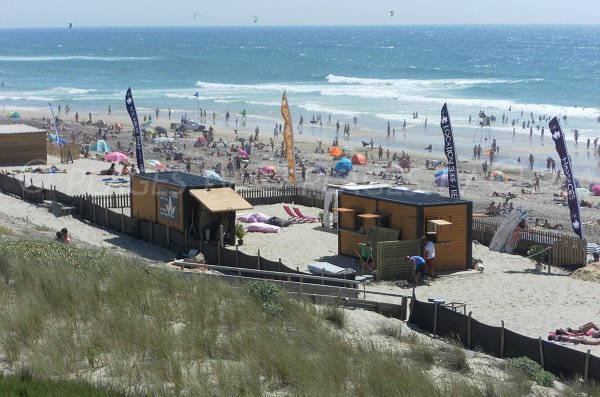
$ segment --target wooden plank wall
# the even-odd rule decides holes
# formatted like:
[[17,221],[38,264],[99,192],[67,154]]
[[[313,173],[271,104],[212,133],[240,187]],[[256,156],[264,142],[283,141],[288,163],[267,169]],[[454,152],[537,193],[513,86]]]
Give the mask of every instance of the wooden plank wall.
[[154,196],[154,182],[139,178],[134,177],[131,178],[131,215],[136,218],[153,222],[156,221],[157,212],[156,209],[156,200]]
[[340,254],[345,255],[352,256],[356,256],[356,251],[358,247],[358,243],[364,243],[365,241],[366,235],[361,233],[341,230],[340,229],[338,238],[340,243]]
[[38,133],[33,132],[31,133],[0,134],[0,165],[13,165],[17,166],[47,164],[46,141],[46,132]]
[[424,207],[424,213],[425,225],[428,220],[441,219],[452,222],[452,226],[445,226],[451,228],[450,233],[453,240],[449,243],[442,242],[435,244],[436,253],[435,270],[453,270],[466,269],[468,261],[467,254],[467,244],[468,230],[471,226],[467,219],[467,205],[460,205]]
[[400,239],[416,239],[416,223],[417,207],[382,201],[378,201],[378,213],[381,213],[390,215],[390,227],[400,231]]
[[[184,230],[184,208],[186,205],[183,201],[187,199],[192,199],[189,194],[185,195],[183,189],[178,189],[170,185],[160,183],[156,183],[155,188],[154,196],[155,204],[157,211],[157,219],[156,223],[174,228],[176,230],[183,232]],[[177,190],[179,199],[178,207],[179,213],[178,217],[179,221],[178,223],[174,223],[170,221],[164,220],[159,214],[159,192],[161,188],[166,188],[172,190]]]
[[409,278],[412,273],[412,265],[403,258],[408,255],[417,255],[420,250],[420,240],[405,240],[403,241],[389,241],[377,243],[377,259],[376,263],[378,271],[377,276],[377,280],[404,280]]

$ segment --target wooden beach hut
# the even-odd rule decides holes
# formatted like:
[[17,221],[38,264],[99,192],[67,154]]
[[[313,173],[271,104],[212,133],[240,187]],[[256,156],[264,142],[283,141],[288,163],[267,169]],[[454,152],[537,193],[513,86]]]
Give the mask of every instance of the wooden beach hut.
[[224,242],[228,244],[233,244],[235,240],[235,225],[236,211],[254,208],[235,191],[235,185],[230,182],[211,179],[205,177],[183,172],[160,172],[158,173],[134,174],[131,178],[131,216],[138,219],[154,222],[184,233],[188,236],[209,241],[214,241],[218,239],[220,226],[223,226]]
[[7,124],[5,125],[0,125],[0,165],[5,166],[13,165],[17,166],[47,164],[46,131],[24,124]]
[[[421,253],[419,238],[426,235],[436,244],[436,270],[462,270],[472,266],[472,202],[419,191],[406,190],[391,188],[356,190],[340,190],[338,213],[338,250],[340,254],[355,256],[358,244],[365,243],[368,238],[377,240],[372,242],[374,247],[384,241],[396,240],[404,244],[396,244],[389,254],[397,256],[396,261],[400,264],[405,261],[403,255],[415,255]],[[390,248],[390,244],[382,244],[378,249],[380,255],[384,254],[380,249]]]

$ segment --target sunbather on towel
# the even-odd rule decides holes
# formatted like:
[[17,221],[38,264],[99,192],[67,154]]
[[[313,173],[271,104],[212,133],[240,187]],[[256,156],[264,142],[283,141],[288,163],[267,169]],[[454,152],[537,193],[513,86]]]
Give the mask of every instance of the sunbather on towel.
[[575,336],[587,336],[595,338],[600,338],[600,328],[595,325],[596,324],[589,322],[591,323],[587,323],[580,327],[575,329],[571,328],[561,329],[557,329],[555,332],[556,335]]
[[593,345],[600,345],[600,340],[589,340],[584,337],[578,336],[572,337],[574,336],[558,335],[552,334],[548,336],[548,340],[552,341],[561,342],[568,342],[576,344]]

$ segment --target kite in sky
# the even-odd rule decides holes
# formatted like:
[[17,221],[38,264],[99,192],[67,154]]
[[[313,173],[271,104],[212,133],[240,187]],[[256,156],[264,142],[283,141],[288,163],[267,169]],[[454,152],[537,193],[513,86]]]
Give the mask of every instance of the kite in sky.
[[200,15],[197,11],[193,16],[194,20],[196,20],[196,17]]
[[71,29],[73,24],[71,23],[67,24],[69,25],[68,28],[69,29]]
[[258,17],[256,16],[254,16],[252,17],[253,23],[257,23],[258,19]]
[[390,17],[393,17],[394,15],[394,10],[390,10],[389,13],[390,13]]

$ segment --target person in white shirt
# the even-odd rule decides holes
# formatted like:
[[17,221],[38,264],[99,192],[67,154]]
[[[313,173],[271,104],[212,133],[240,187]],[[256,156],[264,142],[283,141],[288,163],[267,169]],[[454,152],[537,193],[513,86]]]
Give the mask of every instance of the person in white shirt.
[[423,257],[425,260],[425,265],[430,276],[435,277],[434,271],[433,267],[435,259],[435,246],[432,241],[428,240],[426,236],[421,237],[421,241],[423,245]]

